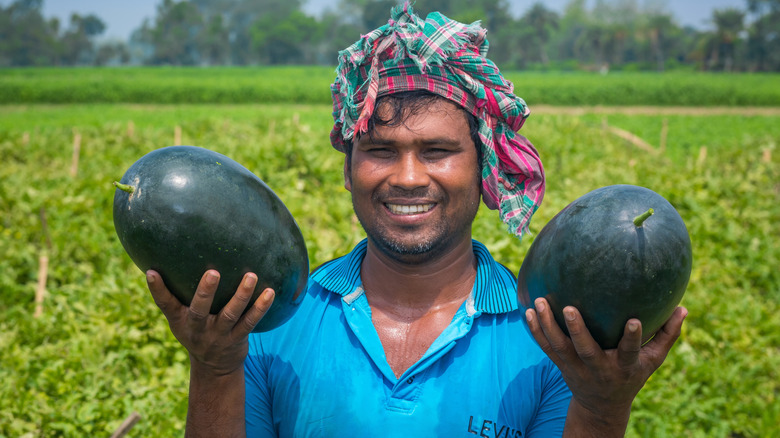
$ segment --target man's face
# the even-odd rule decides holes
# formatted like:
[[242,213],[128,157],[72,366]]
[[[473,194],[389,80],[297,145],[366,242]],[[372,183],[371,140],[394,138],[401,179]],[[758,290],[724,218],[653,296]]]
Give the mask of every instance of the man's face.
[[[444,99],[435,99],[431,104],[406,118],[405,122],[396,126],[377,126],[372,135],[363,135],[354,142],[350,167],[345,164],[345,186],[352,194],[354,210],[371,243],[384,253],[398,260],[407,262],[422,262],[443,253],[471,237],[471,225],[479,208],[480,196],[480,180],[476,150],[465,113],[454,104]],[[387,108],[380,104],[378,109],[380,117]]]

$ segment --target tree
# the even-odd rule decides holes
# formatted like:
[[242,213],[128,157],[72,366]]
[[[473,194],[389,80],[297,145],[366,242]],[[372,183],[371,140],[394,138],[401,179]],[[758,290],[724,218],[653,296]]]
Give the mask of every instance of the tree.
[[94,61],[94,64],[99,66],[127,64],[130,60],[130,54],[128,50],[127,45],[121,42],[108,42],[100,45],[97,49]]
[[780,0],[747,0],[748,12],[755,18],[748,29],[747,54],[752,70],[765,71],[780,71],[780,31]]
[[579,40],[581,34],[584,30],[585,24],[590,20],[589,13],[586,8],[585,0],[570,0],[564,8],[563,14],[560,16],[558,31],[552,35],[550,45],[552,49],[553,59],[561,61],[566,60],[577,60],[581,58],[581,54],[575,42]]
[[229,32],[224,23],[223,15],[215,15],[210,17],[203,17],[207,21],[204,34],[202,36],[202,46],[201,53],[202,63],[209,65],[223,65],[229,62],[230,56]]
[[153,52],[151,63],[156,64],[187,65],[197,65],[201,63],[201,45],[205,28],[202,16],[195,5],[187,1],[164,0],[157,8],[157,15],[154,27],[145,29],[149,34],[145,39],[153,44]]
[[17,0],[5,9],[0,6],[0,66],[28,66],[51,65],[57,62],[57,32],[60,24],[57,20],[46,21],[41,14],[42,0]]
[[725,71],[731,71],[734,63],[735,55],[735,47],[739,38],[739,34],[744,28],[744,23],[745,13],[739,9],[733,8],[726,8],[713,10],[712,20],[716,28],[714,35],[714,44],[712,44],[712,53],[710,59],[710,65],[716,67],[721,67]]
[[62,36],[60,40],[61,53],[60,58],[61,62],[66,65],[84,65],[95,63],[96,53],[94,39],[105,31],[105,24],[101,19],[94,15],[81,16],[78,14],[71,14],[69,27]]
[[398,3],[394,0],[375,0],[367,3],[364,8],[362,16],[363,25],[368,29],[374,29],[387,23],[390,16],[390,10]]
[[657,71],[664,71],[665,67],[665,61],[675,41],[679,40],[679,28],[670,14],[658,14],[656,15],[651,15],[646,19],[645,32],[649,38],[651,49],[655,59]]
[[252,25],[252,45],[260,55],[260,59],[270,64],[310,63],[313,55],[306,50],[310,44],[318,39],[319,28],[315,19],[306,15],[301,10],[294,10],[284,18],[272,16],[261,17]]
[[549,56],[548,58],[546,47],[551,38],[553,32],[559,28],[559,17],[557,13],[546,8],[541,2],[537,2],[531,7],[521,19],[520,24],[527,31],[523,33],[528,37],[527,43],[533,47],[540,61],[545,65],[549,65]]

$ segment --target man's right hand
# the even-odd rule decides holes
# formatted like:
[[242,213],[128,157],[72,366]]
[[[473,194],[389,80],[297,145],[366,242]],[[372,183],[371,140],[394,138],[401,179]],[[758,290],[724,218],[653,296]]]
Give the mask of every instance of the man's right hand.
[[272,305],[275,291],[266,288],[252,306],[245,312],[257,282],[256,274],[249,273],[245,275],[235,294],[220,312],[214,316],[209,312],[219,281],[219,272],[212,270],[207,271],[201,279],[189,307],[182,304],[166,287],[159,273],[152,270],[146,272],[148,285],[155,302],[167,319],[172,333],[189,353],[191,365],[186,434],[188,438],[221,436],[228,437],[245,437],[245,391],[243,363],[248,353],[248,335]]
[[257,280],[256,274],[246,273],[235,294],[220,312],[214,315],[209,312],[219,281],[219,273],[214,270],[207,271],[203,276],[197,288],[189,307],[182,304],[166,287],[159,273],[150,269],[146,274],[148,286],[155,302],[167,319],[171,330],[175,337],[189,352],[192,366],[216,376],[220,376],[232,373],[242,367],[248,351],[248,336],[270,307],[274,297],[274,290],[266,288],[252,306],[244,312],[253,293]]

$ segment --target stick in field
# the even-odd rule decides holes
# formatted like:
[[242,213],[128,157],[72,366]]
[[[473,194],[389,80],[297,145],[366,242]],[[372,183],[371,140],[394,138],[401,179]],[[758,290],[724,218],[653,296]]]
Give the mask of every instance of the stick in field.
[[30,139],[30,135],[29,132],[25,131],[22,136],[22,144],[25,145],[29,144]]
[[664,152],[666,148],[667,143],[668,129],[668,119],[663,119],[660,137],[660,141],[659,148],[660,152]]
[[135,127],[134,123],[131,119],[127,124],[127,137],[132,139],[134,137]]
[[639,137],[632,133],[616,127],[612,126],[607,126],[606,128],[608,131],[629,142],[635,146],[652,154],[657,155],[660,151]]
[[141,418],[140,414],[138,412],[134,412],[129,416],[127,417],[119,427],[111,436],[111,438],[120,438],[126,435],[129,431]]
[[699,165],[703,165],[706,160],[707,156],[707,147],[705,146],[701,146],[700,148],[698,157],[697,162]]
[[46,287],[48,270],[48,255],[44,250],[39,257],[39,266],[38,279],[35,296],[35,302],[36,304],[34,314],[34,318],[38,318],[42,315],[43,309],[43,303],[46,291]]
[[177,124],[174,129],[174,145],[181,145],[181,137],[182,139],[181,127]]
[[46,242],[47,248],[50,252],[53,250],[53,246],[50,234],[48,228],[48,224],[46,216],[46,212],[45,207],[41,207],[39,211],[39,215],[41,222],[43,234]]
[[81,146],[81,134],[74,130],[73,145],[73,151],[72,162],[70,170],[70,176],[75,178],[78,172],[79,159]]

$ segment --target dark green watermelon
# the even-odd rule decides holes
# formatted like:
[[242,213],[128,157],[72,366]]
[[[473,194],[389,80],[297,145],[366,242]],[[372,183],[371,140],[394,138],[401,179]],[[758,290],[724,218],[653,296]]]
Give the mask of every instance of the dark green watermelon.
[[168,288],[182,303],[189,305],[200,280],[206,269],[217,269],[222,277],[210,312],[215,314],[230,300],[245,273],[254,272],[259,279],[251,302],[268,286],[276,292],[274,303],[254,331],[267,331],[285,322],[295,311],[299,296],[305,287],[308,278],[309,266],[305,242],[295,220],[277,195],[259,178],[235,161],[223,155],[203,148],[188,146],[173,146],[156,150],[142,157],[129,168],[117,186],[114,198],[113,215],[115,230],[125,250],[136,265],[143,271],[153,269],[159,272]]
[[536,237],[524,260],[518,276],[518,296],[523,305],[530,308],[536,298],[543,297],[547,299],[560,327],[566,332],[562,309],[569,304],[578,308],[592,336],[604,348],[616,348],[629,318],[638,318],[643,324],[643,342],[653,336],[670,316],[681,300],[689,280],[692,266],[691,241],[684,222],[673,206],[664,198],[647,188],[629,185],[612,185],[595,190],[575,200],[555,216]]

